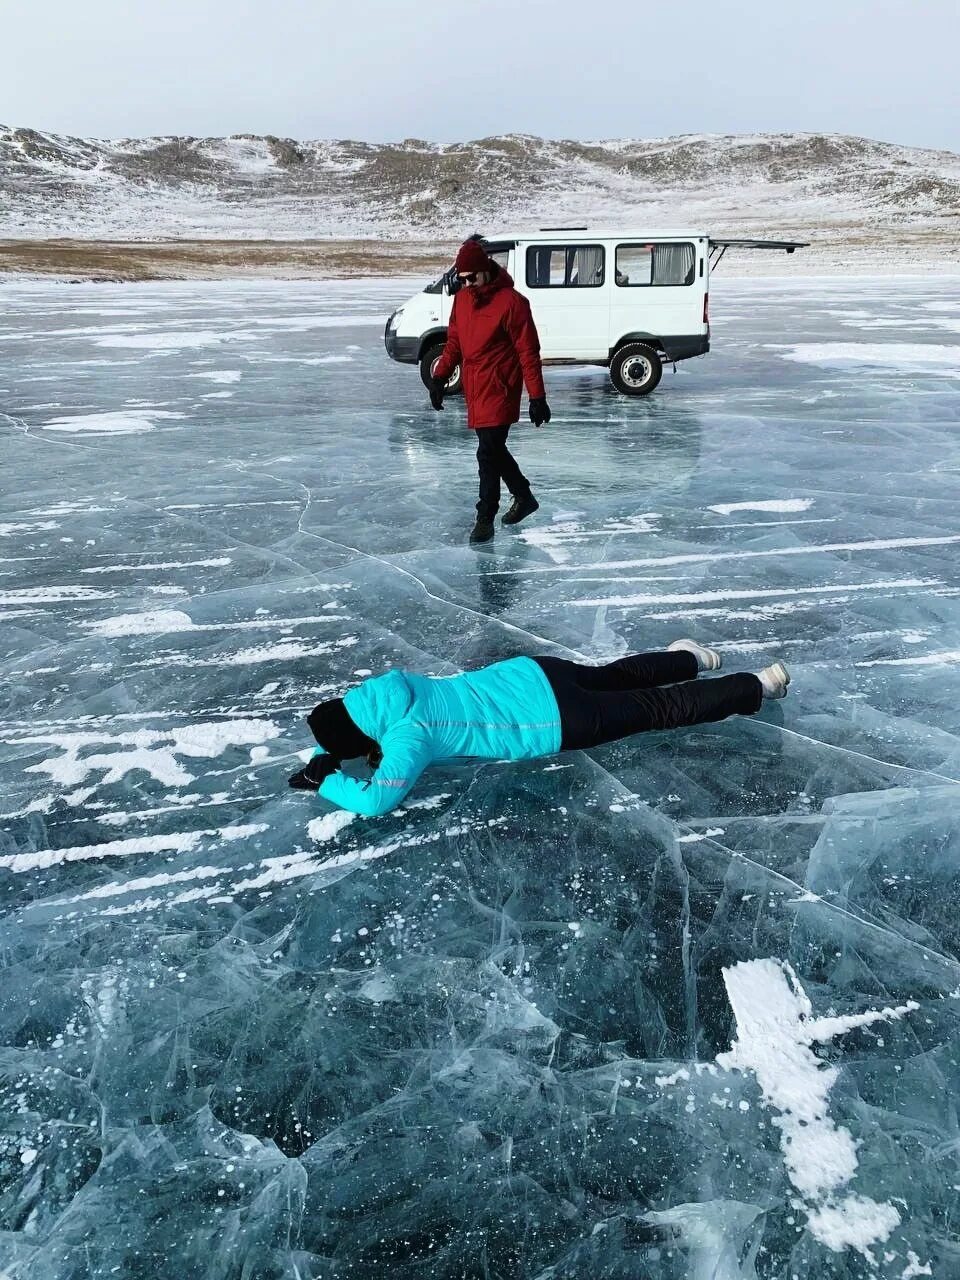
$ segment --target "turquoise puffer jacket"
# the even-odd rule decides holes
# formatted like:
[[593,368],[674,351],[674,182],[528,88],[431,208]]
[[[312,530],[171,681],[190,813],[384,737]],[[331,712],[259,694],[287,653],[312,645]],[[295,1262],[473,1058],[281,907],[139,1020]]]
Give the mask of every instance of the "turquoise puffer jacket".
[[322,797],[343,808],[366,816],[382,815],[401,803],[425,768],[439,761],[468,757],[494,759],[527,759],[553,754],[560,750],[561,728],[557,702],[542,668],[530,658],[522,657],[499,662],[479,670],[447,678],[427,677],[398,670],[367,680],[344,696],[345,708],[358,727],[379,744],[384,758],[370,781],[357,780],[339,771],[328,776],[318,790]]

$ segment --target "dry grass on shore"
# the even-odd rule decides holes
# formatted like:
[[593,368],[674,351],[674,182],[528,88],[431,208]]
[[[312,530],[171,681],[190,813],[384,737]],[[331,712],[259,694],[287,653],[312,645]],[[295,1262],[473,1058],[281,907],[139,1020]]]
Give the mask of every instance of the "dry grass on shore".
[[[434,279],[454,259],[457,243],[414,239],[392,241],[368,239],[273,241],[207,239],[154,241],[0,240],[0,276],[42,277],[79,282],[245,279],[306,280],[312,279],[412,275]],[[723,261],[723,275],[842,275],[957,274],[960,270],[960,238],[939,228],[876,229],[852,223],[827,229],[790,227],[789,236],[810,241],[810,247],[792,255],[737,250]],[[740,234],[781,238],[783,230],[749,227]]]
[[304,279],[371,275],[438,274],[451,261],[457,246],[426,242],[396,242],[365,240],[321,241],[263,241],[189,240],[140,242],[59,240],[0,240],[0,272],[85,281],[138,281],[245,278]]

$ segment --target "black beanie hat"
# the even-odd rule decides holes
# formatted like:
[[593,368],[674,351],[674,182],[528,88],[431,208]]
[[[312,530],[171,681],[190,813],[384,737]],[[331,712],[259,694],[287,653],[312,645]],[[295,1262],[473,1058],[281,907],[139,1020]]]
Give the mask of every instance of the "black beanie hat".
[[307,718],[307,722],[317,742],[331,756],[339,760],[363,757],[377,748],[377,743],[357,727],[347,711],[343,699],[338,698],[325,701],[317,705]]

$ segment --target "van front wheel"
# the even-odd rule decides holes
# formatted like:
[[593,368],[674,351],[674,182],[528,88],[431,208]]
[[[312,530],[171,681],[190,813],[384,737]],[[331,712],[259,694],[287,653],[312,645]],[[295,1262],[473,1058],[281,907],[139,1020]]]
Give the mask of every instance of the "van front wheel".
[[638,343],[630,343],[620,348],[612,358],[609,370],[611,380],[618,391],[624,394],[634,396],[647,395],[655,389],[661,379],[662,371],[662,363],[656,352],[649,346]]
[[[441,355],[445,345],[441,343],[428,346],[424,351],[420,360],[420,375],[425,387],[429,390],[434,368]],[[458,395],[463,393],[461,368],[458,364],[446,384],[446,395]]]

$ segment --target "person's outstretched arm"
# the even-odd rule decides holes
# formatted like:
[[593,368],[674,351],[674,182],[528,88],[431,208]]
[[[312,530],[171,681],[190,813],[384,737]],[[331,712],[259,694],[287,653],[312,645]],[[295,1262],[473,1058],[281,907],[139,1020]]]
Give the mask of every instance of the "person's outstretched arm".
[[403,724],[386,732],[381,743],[383,759],[369,781],[356,779],[338,770],[330,773],[319,786],[318,795],[342,808],[364,816],[381,816],[399,805],[410,791],[423,771],[432,762],[432,753],[424,730],[416,724]]

